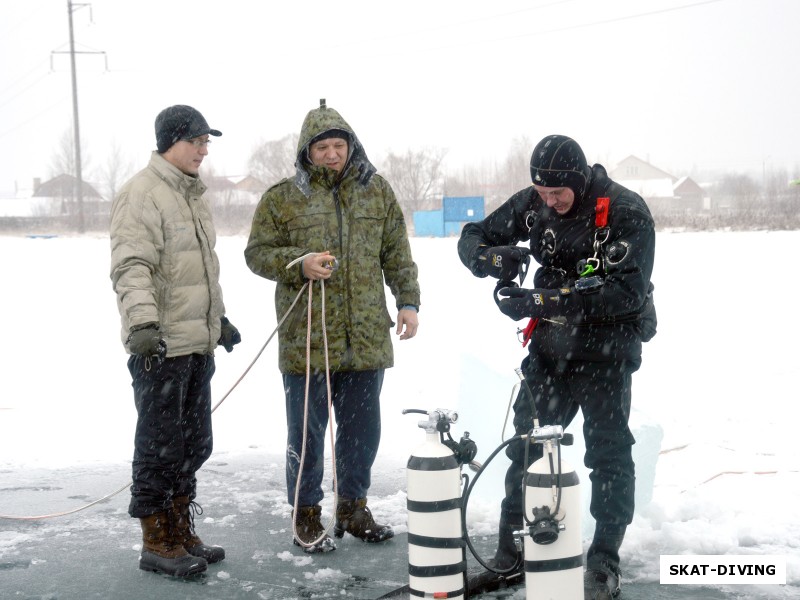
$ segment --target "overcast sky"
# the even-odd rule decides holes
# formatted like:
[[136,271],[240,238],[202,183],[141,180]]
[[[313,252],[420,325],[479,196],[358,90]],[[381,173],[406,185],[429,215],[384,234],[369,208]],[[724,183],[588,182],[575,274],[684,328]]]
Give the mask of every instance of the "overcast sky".
[[[77,55],[80,120],[88,180],[116,144],[137,169],[145,164],[154,145],[153,120],[162,108],[176,103],[195,105],[224,136],[214,141],[208,162],[218,174],[246,175],[247,160],[255,144],[297,132],[307,111],[325,97],[355,129],[371,157],[378,160],[387,152],[430,146],[448,149],[447,164],[452,170],[505,157],[513,139],[527,136],[533,144],[548,133],[568,134],[580,142],[590,160],[611,166],[632,153],[674,174],[690,169],[761,172],[785,166],[792,173],[800,168],[798,101],[800,44],[800,3],[795,0],[437,0],[305,2],[236,0],[96,0],[73,10]],[[0,194],[7,195],[37,177],[51,177],[52,157],[72,123],[67,0],[5,0],[0,3]]]

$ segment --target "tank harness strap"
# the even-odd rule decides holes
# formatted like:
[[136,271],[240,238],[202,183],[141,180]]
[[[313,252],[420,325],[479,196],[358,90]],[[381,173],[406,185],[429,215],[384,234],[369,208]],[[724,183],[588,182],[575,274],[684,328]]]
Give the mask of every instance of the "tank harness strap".
[[409,595],[422,598],[456,598],[465,594],[465,590],[463,587],[455,591],[447,592],[427,592],[415,589],[416,588],[408,588]]

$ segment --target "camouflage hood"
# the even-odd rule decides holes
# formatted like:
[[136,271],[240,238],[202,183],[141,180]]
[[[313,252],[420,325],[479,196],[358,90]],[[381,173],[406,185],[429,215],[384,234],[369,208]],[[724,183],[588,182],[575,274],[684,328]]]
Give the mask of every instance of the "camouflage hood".
[[323,99],[319,108],[309,111],[304,120],[299,137],[295,166],[296,168],[295,183],[299,190],[307,197],[311,195],[309,166],[311,165],[308,152],[311,141],[318,136],[330,130],[342,130],[349,136],[349,154],[347,162],[342,172],[342,178],[351,173],[355,173],[358,181],[362,185],[367,185],[377,170],[369,160],[364,149],[353,130],[337,111],[326,106]]

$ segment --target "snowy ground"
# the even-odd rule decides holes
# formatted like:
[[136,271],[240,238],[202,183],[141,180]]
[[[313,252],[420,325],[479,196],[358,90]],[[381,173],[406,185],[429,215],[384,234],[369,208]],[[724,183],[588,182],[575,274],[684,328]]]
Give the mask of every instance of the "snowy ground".
[[[732,598],[800,598],[800,460],[795,438],[798,413],[796,379],[800,324],[794,315],[800,290],[790,261],[800,244],[800,232],[659,233],[654,277],[660,332],[646,347],[642,369],[634,377],[634,427],[637,433],[638,509],[622,550],[625,579],[640,584],[658,583],[660,554],[765,554],[786,556],[788,587],[733,586],[720,590]],[[135,417],[113,292],[108,277],[108,239],[100,237],[34,238],[0,236],[0,304],[5,342],[0,349],[0,515],[38,515],[69,509],[126,485]],[[415,415],[401,415],[402,408],[454,408],[461,414],[453,435],[469,430],[483,460],[500,442],[507,404],[523,352],[516,341],[516,324],[498,313],[491,298],[491,283],[473,278],[457,259],[454,239],[412,239],[423,291],[420,334],[412,341],[396,342],[396,367],[387,373],[383,399],[383,441],[370,505],[402,534],[406,520],[402,473],[396,469],[422,439]],[[244,380],[214,414],[215,458],[236,464],[237,457],[281,455],[284,439],[283,398],[274,341]],[[224,237],[218,244],[228,316],[241,329],[243,341],[232,354],[218,353],[214,389],[217,402],[247,368],[275,326],[271,283],[253,276],[243,262],[244,237]],[[69,517],[46,520],[34,530],[18,521],[0,520],[0,595],[4,574],[36,532],[67,536],[75,524]],[[500,459],[481,481],[470,504],[469,526],[476,535],[495,533],[503,469]],[[234,544],[237,507],[251,508],[251,494],[274,495],[276,512],[283,495],[279,465],[276,476],[263,479],[266,490],[215,489],[213,473],[200,477],[215,502],[231,496],[222,518],[229,517]],[[125,492],[114,499],[113,520],[124,533],[118,547],[132,548],[137,532],[125,514]],[[579,446],[566,456],[573,466],[582,464]],[[57,487],[72,490],[69,499],[45,492]],[[56,577],[42,566],[40,578]],[[588,517],[583,537],[592,535]],[[85,491],[79,479],[89,473]]]

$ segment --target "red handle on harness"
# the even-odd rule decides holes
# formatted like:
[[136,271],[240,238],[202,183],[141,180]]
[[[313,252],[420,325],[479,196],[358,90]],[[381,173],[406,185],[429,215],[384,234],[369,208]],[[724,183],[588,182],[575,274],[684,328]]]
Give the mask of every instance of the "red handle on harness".
[[599,228],[606,227],[608,220],[608,216],[610,201],[610,197],[601,197],[597,198],[595,226]]
[[539,320],[538,318],[531,318],[526,326],[522,331],[522,343],[523,349],[528,344],[537,325]]

